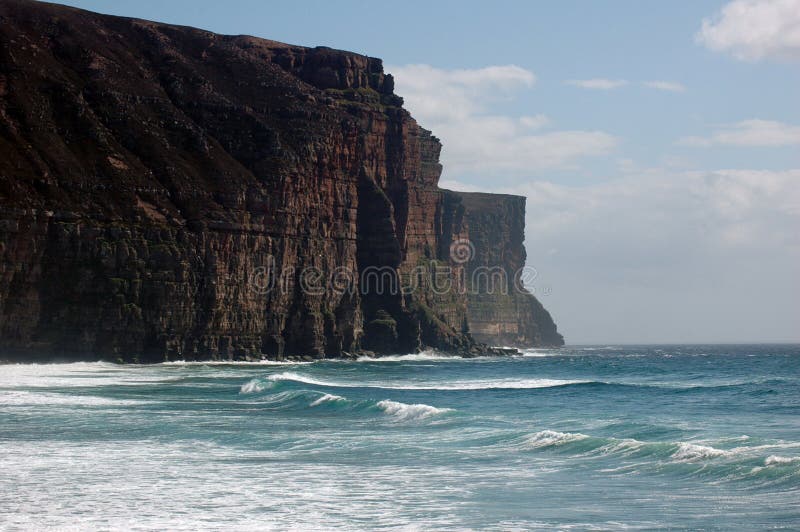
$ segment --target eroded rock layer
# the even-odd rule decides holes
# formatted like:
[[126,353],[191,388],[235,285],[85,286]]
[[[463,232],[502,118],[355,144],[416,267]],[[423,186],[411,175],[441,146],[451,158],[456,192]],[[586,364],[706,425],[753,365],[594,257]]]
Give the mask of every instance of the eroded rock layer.
[[474,339],[487,344],[518,347],[562,346],[564,341],[549,313],[528,290],[525,283],[535,282],[538,272],[531,266],[526,266],[526,254],[524,243],[525,197],[510,195],[445,191],[446,202],[459,218],[459,232],[468,245],[464,253],[469,253],[471,259],[466,261],[465,282],[467,297],[467,312],[469,329]]
[[[224,36],[191,28],[102,15],[56,5],[20,0],[0,2],[0,355],[17,359],[114,357],[125,361],[299,355],[320,357],[367,350],[388,354],[432,347],[453,351],[474,350],[463,283],[465,266],[450,258],[449,245],[464,229],[453,218],[445,193],[438,189],[440,142],[411,118],[378,59],[326,48],[306,48],[245,36]],[[436,291],[430,285],[443,264],[454,290]],[[374,287],[361,286],[372,275]]]

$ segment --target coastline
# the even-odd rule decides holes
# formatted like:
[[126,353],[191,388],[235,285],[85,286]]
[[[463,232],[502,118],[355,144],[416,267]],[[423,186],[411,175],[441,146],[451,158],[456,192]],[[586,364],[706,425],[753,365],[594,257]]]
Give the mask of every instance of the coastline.
[[[117,356],[100,357],[72,356],[32,356],[28,353],[17,356],[0,355],[0,365],[31,364],[48,364],[86,362],[103,362],[121,365],[144,366],[155,365],[167,363],[247,363],[255,364],[262,363],[291,363],[348,360],[379,359],[420,355],[426,353],[431,353],[443,358],[466,359],[481,357],[493,357],[516,356],[521,355],[524,348],[483,346],[478,345],[467,351],[457,351],[453,352],[435,349],[422,350],[415,353],[378,353],[367,350],[348,352],[343,352],[339,355],[320,357],[313,357],[309,355],[259,356],[244,355],[225,357],[214,356],[193,358],[167,359],[160,361],[149,360],[140,362],[136,361],[137,357],[127,360]],[[537,346],[536,348],[546,348],[559,349],[564,346]]]

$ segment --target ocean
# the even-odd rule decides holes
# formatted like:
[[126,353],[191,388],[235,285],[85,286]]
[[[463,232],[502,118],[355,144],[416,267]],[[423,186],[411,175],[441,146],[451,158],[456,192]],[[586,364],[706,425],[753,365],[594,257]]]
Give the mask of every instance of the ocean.
[[0,366],[0,529],[78,528],[107,529],[401,529],[405,530],[656,529],[800,529],[800,345],[697,345],[693,346],[601,346],[527,350],[521,357],[456,359],[430,353],[371,360],[300,363],[174,363],[145,366],[86,363]]

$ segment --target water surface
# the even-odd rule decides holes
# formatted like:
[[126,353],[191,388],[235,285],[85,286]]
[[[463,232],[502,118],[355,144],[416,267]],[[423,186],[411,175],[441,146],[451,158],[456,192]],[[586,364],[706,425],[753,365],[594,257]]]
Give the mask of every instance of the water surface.
[[104,363],[0,366],[0,528],[70,527],[195,529],[234,526],[240,529],[289,528],[517,529],[800,528],[800,346],[601,346],[529,351],[516,358],[451,359],[428,353],[378,360],[336,361],[295,364],[167,364],[152,366],[121,366]]

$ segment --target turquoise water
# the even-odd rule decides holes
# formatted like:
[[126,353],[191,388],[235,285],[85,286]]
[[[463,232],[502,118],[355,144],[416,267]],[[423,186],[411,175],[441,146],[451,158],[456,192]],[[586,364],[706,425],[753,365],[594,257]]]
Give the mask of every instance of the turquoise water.
[[530,351],[516,358],[447,359],[429,353],[378,361],[337,361],[302,364],[173,364],[129,367],[103,363],[0,366],[0,527],[32,529],[47,527],[136,528],[343,529],[621,529],[685,528],[716,529],[800,528],[800,346],[692,346],[626,347],[600,346]]

